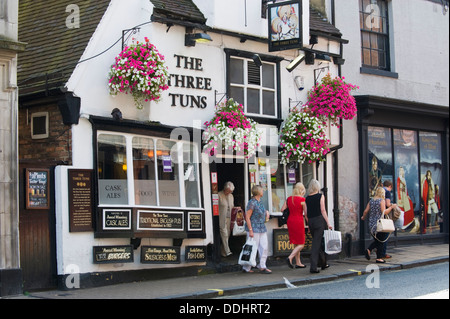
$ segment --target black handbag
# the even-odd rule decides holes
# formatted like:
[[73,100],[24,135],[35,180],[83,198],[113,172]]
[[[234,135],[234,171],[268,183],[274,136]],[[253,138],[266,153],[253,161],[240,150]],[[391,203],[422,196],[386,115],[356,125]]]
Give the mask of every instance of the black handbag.
[[282,212],[282,216],[279,217],[279,226],[281,226],[288,223],[287,222],[287,221],[289,217],[289,208],[287,208]]

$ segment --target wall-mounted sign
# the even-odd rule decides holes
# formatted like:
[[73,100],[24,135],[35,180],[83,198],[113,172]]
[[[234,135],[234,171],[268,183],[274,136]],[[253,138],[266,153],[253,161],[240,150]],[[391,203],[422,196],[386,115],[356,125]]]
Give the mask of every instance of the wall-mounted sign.
[[186,246],[185,251],[185,258],[186,262],[202,262],[206,261],[206,246]]
[[203,71],[203,60],[199,58],[180,55],[175,54],[174,57],[176,60],[176,68],[186,70],[191,73],[187,75],[181,74],[170,74],[168,86],[172,88],[182,88],[187,89],[190,94],[173,93],[169,93],[172,107],[178,106],[200,109],[206,108],[208,104],[207,97],[196,92],[200,91],[212,91],[211,78],[208,78],[201,76]]
[[184,212],[163,211],[159,211],[137,210],[137,230],[167,231],[184,231]]
[[[279,229],[273,229],[273,256],[285,256],[290,254],[294,248],[294,245],[290,243],[288,229],[283,228]],[[305,246],[302,251],[307,251],[311,249],[312,239],[310,232],[306,232]]]
[[141,263],[152,263],[159,264],[163,263],[176,264],[180,263],[180,247],[170,246],[166,247],[158,246],[142,246],[141,251]]
[[50,173],[49,169],[33,169],[29,168],[31,169],[26,169],[26,209],[49,209],[50,204],[49,193]]
[[95,264],[112,263],[127,263],[134,262],[134,258],[133,247],[132,245],[127,245],[123,246],[93,246],[93,261]]
[[85,169],[68,169],[68,176],[69,200],[69,232],[77,232],[90,231],[94,228],[92,224],[93,218],[93,170]]
[[268,17],[269,51],[278,51],[296,48],[300,49],[302,46],[302,0],[295,0],[293,1],[289,1],[273,3],[268,6]]
[[103,209],[102,213],[103,217],[102,222],[102,230],[131,230],[131,219],[132,213],[131,209]]
[[203,216],[202,212],[188,212],[188,231],[202,231],[203,229],[203,220],[202,216]]

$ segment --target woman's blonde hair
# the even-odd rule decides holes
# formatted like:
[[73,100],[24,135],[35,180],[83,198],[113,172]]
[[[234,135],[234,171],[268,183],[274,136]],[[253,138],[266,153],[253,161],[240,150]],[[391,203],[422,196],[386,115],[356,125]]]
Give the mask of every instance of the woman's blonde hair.
[[312,179],[309,184],[308,189],[308,194],[315,193],[320,191],[320,184],[316,179]]
[[378,197],[384,199],[385,199],[385,189],[382,187],[378,187],[376,190],[374,197]]
[[252,196],[256,196],[260,195],[263,191],[263,190],[262,186],[258,185],[254,185],[252,188]]
[[306,191],[305,186],[300,182],[298,183],[296,183],[293,189],[292,194],[294,196],[304,196]]

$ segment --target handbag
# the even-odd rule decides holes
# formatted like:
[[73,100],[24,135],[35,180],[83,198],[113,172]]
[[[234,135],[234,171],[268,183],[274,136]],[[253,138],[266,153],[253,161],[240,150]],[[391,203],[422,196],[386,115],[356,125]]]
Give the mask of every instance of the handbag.
[[395,231],[395,228],[393,220],[390,219],[389,216],[388,216],[383,213],[383,216],[377,221],[376,228],[376,232],[380,232],[391,233]]
[[231,220],[232,218],[231,225],[231,232],[233,236],[239,236],[246,235],[244,214],[241,208],[239,207],[235,207],[232,211],[232,215]]
[[342,248],[342,238],[341,233],[340,231],[332,230],[325,230],[324,233],[325,253],[330,255],[331,254],[336,254],[341,252]]
[[282,216],[279,217],[279,226],[281,226],[288,223],[287,222],[287,221],[289,217],[289,208],[287,208],[282,212]]
[[248,265],[255,267],[256,265],[256,258],[257,250],[256,241],[251,237],[249,237],[244,245],[240,254],[238,264],[243,266]]

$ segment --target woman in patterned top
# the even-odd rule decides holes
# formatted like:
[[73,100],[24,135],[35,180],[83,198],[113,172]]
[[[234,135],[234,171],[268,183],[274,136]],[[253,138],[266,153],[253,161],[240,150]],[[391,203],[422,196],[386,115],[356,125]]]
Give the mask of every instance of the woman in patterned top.
[[387,262],[383,258],[383,245],[384,241],[388,238],[389,234],[381,232],[376,233],[377,222],[383,214],[387,215],[398,205],[393,204],[388,208],[386,209],[385,195],[385,191],[383,187],[378,187],[374,196],[367,205],[363,213],[362,220],[365,220],[368,213],[369,213],[369,230],[374,238],[374,240],[365,251],[365,256],[367,260],[370,260],[370,254],[373,249],[377,248],[377,256],[376,263],[383,263]]
[[[248,237],[252,237],[255,241],[258,248],[259,260],[259,265],[257,266],[262,274],[269,274],[273,272],[265,266],[268,254],[268,246],[267,229],[265,223],[269,218],[269,212],[266,211],[261,201],[261,197],[263,196],[263,188],[256,184],[252,189],[252,199],[248,202],[245,217],[246,223],[245,228],[248,233]],[[244,272],[252,272],[250,264],[242,267]]]

